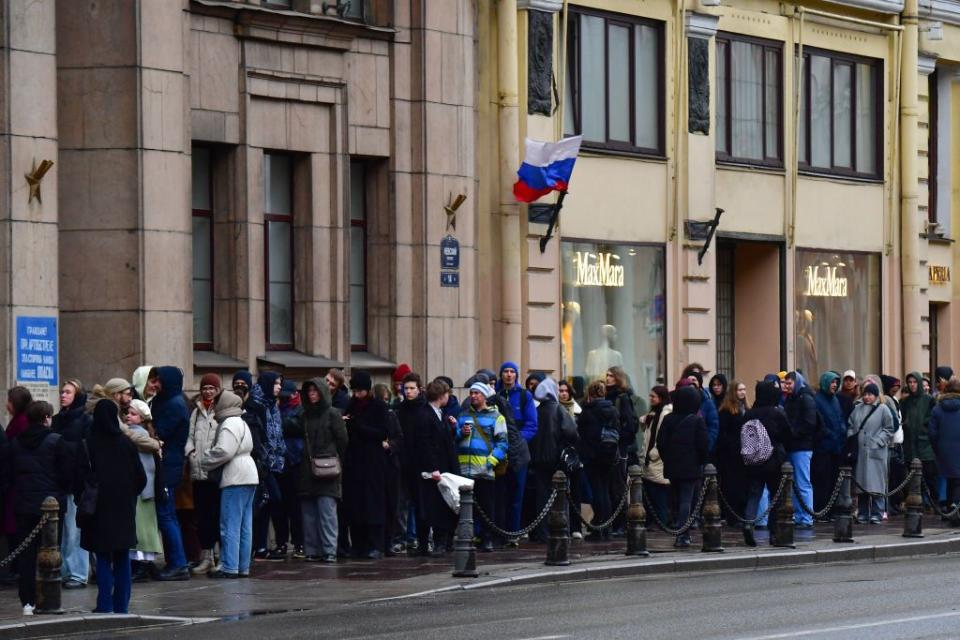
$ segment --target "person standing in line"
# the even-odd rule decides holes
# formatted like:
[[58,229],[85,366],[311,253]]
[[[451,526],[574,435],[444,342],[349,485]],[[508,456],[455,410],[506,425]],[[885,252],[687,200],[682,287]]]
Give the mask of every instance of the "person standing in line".
[[813,489],[810,472],[814,446],[814,441],[817,436],[818,422],[814,395],[802,374],[797,371],[791,371],[785,377],[782,383],[784,395],[784,408],[792,430],[792,435],[789,453],[789,459],[794,469],[795,486],[796,494],[793,498],[795,513],[794,517],[796,525],[799,529],[813,529],[813,518],[799,505],[799,499],[812,508],[813,502]]
[[223,386],[218,375],[208,372],[200,380],[200,393],[193,401],[194,407],[190,417],[189,432],[185,448],[185,455],[188,462],[196,522],[201,550],[200,562],[192,568],[191,573],[198,575],[207,573],[215,569],[214,548],[219,539],[220,490],[217,482],[209,479],[200,464],[200,454],[213,446],[218,433],[218,420],[215,414],[215,401]]
[[401,430],[404,445],[400,454],[400,470],[398,504],[396,522],[392,524],[396,534],[391,541],[394,554],[404,550],[404,544],[411,540],[417,540],[417,523],[420,519],[417,514],[419,509],[420,480],[415,461],[418,454],[414,448],[415,432],[421,423],[426,401],[423,391],[421,377],[416,372],[408,372],[401,381],[402,400],[396,406],[395,411]]
[[880,388],[871,382],[864,385],[861,403],[857,405],[849,420],[847,436],[856,436],[858,449],[855,473],[855,480],[860,491],[859,497],[858,522],[876,524],[881,522],[884,505],[883,495],[887,490],[888,453],[895,431],[894,419],[889,408],[880,401]]
[[[438,378],[427,385],[425,396],[426,402],[421,407],[419,422],[412,431],[411,451],[413,470],[417,475],[418,505],[417,519],[418,555],[425,556],[431,554],[428,543],[432,529],[434,544],[432,554],[437,557],[443,556],[451,547],[451,539],[455,524],[455,515],[445,502],[437,486],[443,473],[460,473],[453,435],[457,422],[456,417],[443,415],[449,401],[450,387]],[[423,473],[431,474],[429,478],[422,478]]]
[[[937,398],[937,403],[931,413],[928,429],[931,444],[936,453],[939,475],[946,480],[946,494],[947,506],[951,511],[960,501],[960,380],[952,377]],[[960,526],[960,517],[955,517],[950,520],[951,526]]]
[[852,370],[845,370],[842,375],[840,388],[837,393],[837,398],[840,404],[845,425],[848,420],[859,398],[860,387],[856,372]]
[[305,458],[300,470],[299,493],[303,516],[305,556],[307,562],[336,563],[338,546],[338,503],[342,497],[341,473],[335,477],[316,478],[312,470],[312,459],[337,457],[342,463],[348,447],[348,434],[339,410],[331,406],[331,396],[329,387],[324,379],[316,378],[304,383],[300,392],[304,402],[303,417]]
[[723,403],[728,394],[728,388],[733,385],[729,384],[726,376],[720,372],[711,377],[708,385],[711,398],[719,412],[720,407]]
[[350,401],[350,395],[346,385],[346,378],[342,369],[334,368],[328,371],[325,377],[325,381],[331,394],[331,405],[335,408],[342,412],[345,411]]
[[644,417],[643,442],[643,450],[645,454],[643,468],[643,485],[657,516],[662,523],[668,523],[670,514],[669,497],[669,482],[664,475],[663,462],[656,444],[657,440],[657,435],[664,419],[673,411],[668,388],[662,385],[657,385],[652,388],[649,395],[650,412]]
[[681,375],[681,380],[686,380],[697,387],[701,396],[701,407],[700,412],[706,424],[708,436],[709,449],[711,454],[714,452],[719,434],[719,417],[715,403],[709,402],[711,395],[704,387],[703,375],[704,371],[703,365],[697,362],[692,362],[685,367]]
[[[87,397],[81,382],[75,379],[68,379],[62,384],[60,392],[60,411],[54,416],[51,428],[54,433],[58,433],[68,445],[72,455],[76,458],[84,440],[89,433],[92,418],[85,411]],[[66,509],[63,521],[63,533],[61,543],[63,589],[77,589],[86,587],[89,573],[89,553],[80,547],[80,531],[76,525],[76,505],[74,494],[78,493],[80,488],[75,477],[71,483],[70,493],[66,499]]]
[[[7,424],[5,433],[7,441],[11,443],[22,433],[27,429],[29,425],[26,414],[26,409],[33,400],[29,390],[21,386],[15,386],[8,390],[7,395],[6,410],[11,419]],[[16,548],[13,543],[16,538],[16,520],[14,508],[14,503],[16,499],[16,479],[12,478],[7,494],[3,512],[2,531],[7,537],[9,550]],[[19,568],[19,563],[15,563]]]
[[157,554],[162,552],[162,543],[157,522],[156,507],[156,500],[167,499],[157,472],[160,465],[160,442],[156,438],[152,423],[152,412],[146,402],[133,398],[125,413],[123,432],[135,445],[146,476],[146,483],[138,498],[135,517],[137,538],[137,545],[130,550],[133,582],[148,580]]
[[[766,434],[770,448],[765,459],[750,460],[743,456],[746,479],[746,489],[745,518],[748,522],[742,529],[745,545],[752,547],[756,546],[753,521],[757,519],[758,513],[765,489],[772,501],[776,495],[781,476],[781,466],[787,459],[787,453],[792,435],[789,422],[784,411],[780,406],[781,394],[779,379],[774,376],[775,380],[765,380],[757,383],[755,389],[755,402],[752,408],[744,414],[740,448],[741,454],[753,445],[751,452],[756,455],[761,449],[758,442],[752,442],[743,435],[757,432],[751,428],[750,422],[759,423]],[[774,544],[776,535],[775,528],[776,516],[772,513],[769,518],[770,530],[770,543]],[[780,501],[789,499],[781,495]]]
[[[620,415],[613,403],[606,398],[607,390],[605,382],[597,379],[588,386],[586,400],[582,407],[582,411],[577,421],[579,436],[578,448],[592,498],[593,523],[598,524],[607,521],[612,514],[611,497],[611,484],[614,478],[618,478],[619,450],[619,433]],[[601,532],[592,532],[585,537],[586,541],[605,541],[610,539],[610,529],[606,528]],[[617,442],[613,442],[611,437],[604,438],[605,433],[617,433]]]
[[814,510],[820,511],[826,506],[836,485],[846,439],[846,423],[838,396],[840,377],[836,372],[829,371],[822,374],[819,381],[819,388],[815,396],[816,407],[823,427],[823,432],[815,443],[815,448],[811,462],[811,475],[813,486]]
[[146,486],[147,478],[135,445],[123,432],[119,413],[121,405],[129,403],[132,398],[132,388],[129,382],[121,379],[112,379],[103,386],[109,397],[99,400],[95,405],[90,435],[86,441],[86,450],[89,454],[88,480],[84,486],[97,486],[95,509],[92,515],[80,519],[82,547],[96,554],[98,592],[95,613],[128,613],[131,590],[131,567],[129,550],[137,546],[136,516],[138,497]]
[[150,365],[144,365],[136,369],[133,373],[131,380],[134,398],[142,400],[151,405],[159,392],[161,387],[161,382],[158,373],[158,367]]
[[719,422],[719,432],[716,450],[716,465],[723,492],[730,507],[722,504],[722,509],[728,524],[739,528],[739,524],[736,516],[744,513],[746,500],[746,484],[745,471],[740,453],[740,432],[747,409],[746,402],[746,386],[737,379],[730,383],[724,399],[718,408]]
[[946,392],[946,386],[953,377],[954,373],[952,368],[947,365],[941,365],[936,368],[934,374],[935,387],[936,391],[933,395],[937,397],[941,394]]
[[903,420],[904,438],[903,446],[905,459],[909,464],[915,457],[921,461],[923,478],[932,495],[936,495],[939,484],[939,474],[935,453],[930,440],[929,425],[933,410],[936,403],[933,397],[922,388],[922,375],[918,372],[911,372],[906,377],[906,395],[901,402],[901,408]]
[[560,395],[559,402],[564,409],[575,419],[581,413],[582,409],[574,397],[573,392],[573,388],[567,379],[558,381],[558,391]]
[[[255,558],[265,560],[271,555],[267,547],[267,540],[270,522],[269,515],[274,508],[274,504],[282,500],[278,476],[283,472],[285,463],[285,445],[282,429],[282,421],[279,409],[279,394],[282,387],[282,376],[275,372],[264,372],[259,374],[257,382],[251,389],[250,395],[255,405],[262,416],[263,429],[258,439],[258,447],[254,454],[259,460],[259,464],[265,476],[260,479],[264,489],[263,504],[255,505],[254,514],[254,536]],[[280,554],[274,553],[274,558]]]
[[[675,390],[672,395],[673,410],[664,420],[657,435],[657,446],[664,463],[664,475],[670,482],[671,492],[677,512],[676,527],[683,527],[690,516],[702,476],[702,469],[709,453],[706,425],[699,413],[702,398],[698,388],[687,386]],[[677,535],[674,547],[690,547],[690,537],[688,532]]]
[[281,500],[272,504],[271,518],[275,535],[275,548],[267,557],[271,560],[285,560],[288,552],[287,542],[292,546],[292,555],[294,559],[303,559],[305,555],[302,519],[299,497],[300,474],[304,448],[302,419],[303,409],[301,396],[293,380],[283,380],[279,396],[279,407],[285,448],[284,471],[277,476]]
[[391,389],[385,384],[380,383],[373,385],[372,396],[387,405],[387,437],[382,446],[385,460],[385,468],[384,484],[386,492],[385,499],[384,539],[383,548],[385,557],[393,557],[399,552],[394,545],[395,533],[399,532],[400,540],[405,537],[406,523],[401,524],[399,511],[400,487],[402,480],[402,456],[404,456],[405,446],[402,429],[394,406],[391,402]]
[[[519,367],[515,362],[507,361],[501,365],[499,382],[496,391],[507,399],[511,406],[515,423],[522,437],[528,446],[536,434],[537,428],[537,414],[533,395],[518,383]],[[528,469],[526,465],[514,467],[509,464],[506,471],[507,495],[506,529],[519,531],[524,494],[527,481]]]

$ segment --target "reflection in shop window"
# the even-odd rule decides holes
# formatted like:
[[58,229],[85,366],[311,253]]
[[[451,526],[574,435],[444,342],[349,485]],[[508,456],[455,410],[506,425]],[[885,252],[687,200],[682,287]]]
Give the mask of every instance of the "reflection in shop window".
[[852,369],[862,374],[879,372],[881,359],[881,291],[879,255],[844,252],[829,252],[809,250],[797,250],[795,293],[796,366],[812,381],[817,380],[822,373],[829,370],[842,371]]
[[630,378],[634,390],[642,396],[665,375],[665,332],[664,251],[662,247],[584,242],[563,242],[563,302],[562,335],[564,376],[572,381],[579,393],[593,379],[603,379],[607,368],[622,365]]

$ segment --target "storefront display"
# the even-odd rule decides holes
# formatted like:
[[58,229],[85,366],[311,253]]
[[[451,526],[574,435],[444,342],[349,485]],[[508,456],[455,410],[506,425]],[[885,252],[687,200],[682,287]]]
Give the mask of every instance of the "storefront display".
[[665,359],[664,248],[656,246],[609,244],[571,241],[562,243],[563,262],[563,317],[562,321],[563,373],[580,391],[592,380],[603,379],[609,366],[622,366],[630,378],[634,390],[642,396],[665,375]]
[[881,355],[881,289],[880,256],[876,254],[806,250],[797,250],[795,277],[795,365],[814,383],[824,371],[833,370],[841,372],[852,368],[860,374],[880,373]]

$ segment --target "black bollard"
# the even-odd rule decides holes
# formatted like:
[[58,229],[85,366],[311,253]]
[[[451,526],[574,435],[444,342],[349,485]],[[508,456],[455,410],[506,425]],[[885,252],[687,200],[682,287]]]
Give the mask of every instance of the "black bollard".
[[703,536],[703,544],[699,550],[712,553],[719,553],[723,551],[723,527],[720,523],[720,500],[717,494],[717,468],[709,463],[703,470],[703,481],[706,488],[706,494],[703,499],[703,527],[701,532]]
[[559,470],[553,475],[552,482],[553,490],[556,494],[554,501],[547,516],[548,530],[548,537],[546,565],[555,566],[562,566],[569,565],[568,553],[570,540],[569,533],[569,509],[567,499],[567,479],[565,474]]
[[779,505],[776,509],[776,534],[771,536],[771,544],[776,547],[795,548],[794,539],[794,509],[793,502],[794,470],[791,463],[786,462],[781,466],[781,471],[784,481]]
[[459,490],[460,494],[460,509],[459,518],[454,545],[454,566],[453,577],[465,577],[474,578],[479,576],[476,566],[476,550],[474,546],[473,497],[473,487],[460,486]]
[[853,533],[853,502],[851,493],[852,485],[852,468],[848,466],[841,466],[839,472],[842,477],[841,489],[835,504],[834,529],[833,542],[854,542]]
[[36,572],[36,613],[51,614],[57,614],[62,613],[61,602],[61,559],[59,533],[59,503],[54,497],[48,497],[42,502],[41,513],[47,517],[41,532],[40,546],[38,550]]
[[646,530],[645,526],[646,516],[643,498],[642,468],[638,465],[633,465],[628,468],[629,486],[629,500],[627,512],[627,530],[626,535],[627,541],[626,556],[649,556],[650,554],[647,549]]
[[905,501],[906,512],[904,522],[904,530],[902,536],[912,538],[923,538],[922,527],[923,505],[921,490],[924,480],[922,474],[922,462],[915,457],[910,463],[910,470],[913,475],[909,485],[909,491]]

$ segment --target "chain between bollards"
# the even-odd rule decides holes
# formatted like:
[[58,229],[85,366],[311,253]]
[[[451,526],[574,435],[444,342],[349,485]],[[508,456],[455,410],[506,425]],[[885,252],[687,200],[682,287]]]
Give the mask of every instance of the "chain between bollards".
[[454,545],[454,564],[453,577],[463,577],[476,578],[479,574],[476,567],[476,550],[474,545],[473,496],[473,487],[460,486],[459,490],[460,496],[460,510]]
[[629,490],[629,505],[627,511],[627,528],[626,537],[627,543],[626,556],[650,556],[647,546],[646,515],[643,500],[643,493],[642,468],[638,465],[633,465],[628,468]]
[[702,552],[723,552],[722,539],[721,513],[718,496],[717,470],[713,464],[707,464],[704,469],[704,479],[706,496],[702,512]]
[[59,534],[60,506],[57,500],[52,497],[48,497],[42,502],[41,510],[43,521],[40,545],[37,557],[36,576],[36,613],[51,614],[57,614],[62,613],[61,602],[61,559]]
[[783,497],[780,505],[776,510],[776,530],[771,530],[772,545],[778,547],[795,548],[794,537],[794,508],[792,498],[794,487],[794,468],[790,462],[785,462],[781,467],[781,474],[783,478]]
[[854,542],[853,533],[853,516],[852,483],[852,466],[840,466],[840,475],[842,479],[841,490],[835,505],[834,528],[833,541],[837,543]]
[[908,494],[905,500],[906,513],[904,520],[904,528],[902,536],[912,538],[924,538],[922,531],[922,518],[923,514],[922,491],[923,476],[922,471],[922,464],[919,459],[915,458],[911,461],[910,468],[911,477]]
[[548,535],[547,552],[545,564],[551,566],[565,566],[570,564],[568,554],[570,541],[569,530],[569,510],[567,500],[567,478],[564,472],[557,470],[552,478],[553,492],[555,499],[552,503],[547,518]]

